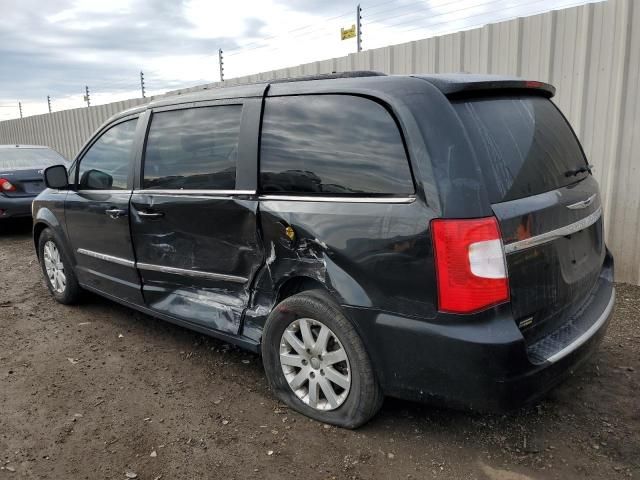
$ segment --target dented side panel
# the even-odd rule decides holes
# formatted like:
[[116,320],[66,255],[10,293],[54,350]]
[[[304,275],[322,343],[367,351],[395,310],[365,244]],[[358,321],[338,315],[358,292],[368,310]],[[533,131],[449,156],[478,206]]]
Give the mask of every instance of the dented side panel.
[[[255,283],[255,296],[245,318],[245,335],[258,337],[266,317],[277,300],[277,293],[284,283],[295,277],[312,279],[329,290],[341,304],[390,311],[409,316],[431,318],[436,314],[436,289],[429,223],[434,214],[417,199],[409,204],[371,203],[358,203],[334,201],[262,200],[260,207],[260,222],[266,253],[265,267],[259,273]],[[291,227],[294,233],[293,240],[287,233],[287,227]]]
[[[142,280],[145,303],[150,308],[168,315],[198,323],[208,328],[235,334],[239,332],[241,316],[249,301],[251,281],[262,262],[263,251],[256,227],[257,200],[243,200],[236,196],[171,195],[134,193],[131,202],[132,232],[138,267]],[[153,219],[139,215],[146,210],[163,213],[161,218]]]

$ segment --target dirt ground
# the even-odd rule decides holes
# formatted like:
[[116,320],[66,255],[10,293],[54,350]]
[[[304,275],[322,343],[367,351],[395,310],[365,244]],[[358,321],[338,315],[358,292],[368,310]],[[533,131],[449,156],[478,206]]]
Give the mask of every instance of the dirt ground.
[[90,294],[80,306],[66,307],[53,302],[44,285],[31,243],[29,222],[18,222],[0,232],[0,440],[0,478],[101,479],[194,479],[295,478],[318,479],[473,479],[506,480],[588,478],[640,478],[640,288],[619,284],[616,314],[605,341],[596,356],[538,405],[506,415],[479,415],[388,399],[379,415],[358,431],[342,430],[312,421],[288,410],[270,395],[259,357],[185,329],[145,316]]

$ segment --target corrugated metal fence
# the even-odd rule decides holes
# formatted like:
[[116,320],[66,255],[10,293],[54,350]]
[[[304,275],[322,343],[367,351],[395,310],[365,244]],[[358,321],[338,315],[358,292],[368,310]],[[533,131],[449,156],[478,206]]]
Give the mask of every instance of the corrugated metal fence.
[[46,145],[55,149],[69,159],[73,159],[81,147],[94,131],[111,116],[125,109],[136,106],[151,100],[150,98],[144,99],[140,98],[110,103],[102,105],[66,110],[42,115],[32,116],[21,119],[0,122],[0,144],[25,144]]
[[[507,74],[550,82],[558,88],[556,102],[569,118],[595,167],[595,174],[601,186],[605,208],[607,240],[617,259],[617,280],[640,284],[640,172],[638,160],[640,149],[640,3],[636,0],[609,0],[602,2],[489,25],[472,30],[366,51],[356,54],[229,80],[224,84],[247,83],[284,77],[352,70],[376,70],[392,74],[460,72]],[[0,143],[32,143],[52,146],[71,158],[97,126],[115,112],[142,103],[142,98],[112,104],[0,122]],[[179,93],[222,85],[213,84],[172,92]]]

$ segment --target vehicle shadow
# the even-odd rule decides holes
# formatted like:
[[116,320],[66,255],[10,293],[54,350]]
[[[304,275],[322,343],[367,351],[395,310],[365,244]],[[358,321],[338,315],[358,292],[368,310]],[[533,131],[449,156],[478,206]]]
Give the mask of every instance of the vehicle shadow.
[[31,234],[32,226],[32,219],[29,217],[25,218],[0,220],[0,238],[15,238],[28,236]]

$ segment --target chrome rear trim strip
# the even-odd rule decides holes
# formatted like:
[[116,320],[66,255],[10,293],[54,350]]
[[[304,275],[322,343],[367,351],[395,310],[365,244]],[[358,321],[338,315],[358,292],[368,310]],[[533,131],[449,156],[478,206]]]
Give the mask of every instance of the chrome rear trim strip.
[[135,262],[130,260],[97,252],[80,248],[77,249],[77,253],[99,259],[105,261],[128,267],[135,268]]
[[138,269],[142,270],[153,271],[164,273],[205,278],[216,280],[227,281],[235,283],[246,283],[248,279],[244,277],[208,272],[172,267],[138,262],[136,265]]
[[400,204],[407,204],[415,202],[415,197],[410,196],[402,197],[361,197],[351,196],[339,197],[317,196],[275,195],[261,195],[258,200],[265,201],[275,200],[286,201],[321,202],[346,203],[379,203],[383,204],[387,203]]
[[508,254],[516,252],[552,241],[556,239],[576,233],[589,227],[597,222],[601,218],[602,212],[602,208],[598,206],[598,209],[588,216],[576,222],[551,231],[519,241],[507,244],[504,247],[505,253]]
[[610,299],[604,311],[595,323],[579,337],[570,344],[554,354],[547,358],[547,361],[553,363],[560,360],[574,351],[586,342],[596,333],[609,317],[614,307],[615,295],[615,288],[612,292]]

